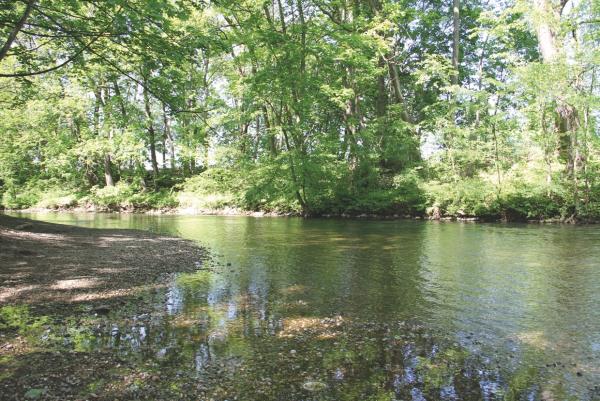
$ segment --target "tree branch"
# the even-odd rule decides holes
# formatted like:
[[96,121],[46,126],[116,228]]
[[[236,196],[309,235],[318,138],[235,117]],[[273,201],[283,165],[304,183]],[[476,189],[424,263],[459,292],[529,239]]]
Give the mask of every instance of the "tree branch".
[[30,71],[22,72],[7,74],[0,74],[0,78],[11,78],[31,76],[39,75],[47,73],[58,69],[64,66],[73,61],[77,58],[87,49],[103,35],[97,36],[88,43],[78,50],[74,55],[70,57],[65,61],[57,65],[43,70],[35,71]]
[[6,56],[9,50],[17,35],[25,23],[31,12],[34,6],[35,0],[29,0],[23,13],[23,14],[10,33],[5,43],[0,51],[0,62]]

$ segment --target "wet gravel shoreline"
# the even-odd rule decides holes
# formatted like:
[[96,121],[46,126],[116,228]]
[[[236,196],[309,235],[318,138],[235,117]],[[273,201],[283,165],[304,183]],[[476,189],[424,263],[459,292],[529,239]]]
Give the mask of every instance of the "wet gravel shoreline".
[[137,290],[146,285],[160,284],[161,277],[168,273],[196,271],[208,257],[206,250],[187,240],[135,230],[105,229],[93,229],[48,223],[0,215],[0,305],[19,303],[41,306],[51,303],[62,304],[90,303],[95,305],[110,302],[122,297],[134,295]]
[[[198,271],[209,259],[208,252],[191,241],[134,230],[106,229],[93,229],[48,223],[0,215],[0,400],[59,399],[95,399],[104,395],[93,390],[133,372],[115,353],[108,351],[82,352],[77,345],[80,338],[108,317],[143,313],[155,307],[153,296],[169,284],[174,273]],[[111,399],[120,399],[116,388],[112,395],[103,394]]]

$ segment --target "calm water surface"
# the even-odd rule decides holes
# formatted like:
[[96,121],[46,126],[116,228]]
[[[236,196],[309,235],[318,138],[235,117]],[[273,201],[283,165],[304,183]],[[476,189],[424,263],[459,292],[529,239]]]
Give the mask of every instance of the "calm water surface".
[[208,393],[215,399],[315,400],[461,400],[498,399],[531,400],[600,400],[600,227],[590,226],[470,224],[400,221],[309,220],[288,218],[209,217],[61,213],[25,215],[46,221],[101,228],[133,228],[182,236],[209,248],[217,257],[212,270],[179,277],[161,298],[163,314],[149,318],[137,317],[132,325],[117,324],[100,329],[94,346],[112,347],[125,355],[177,368],[177,373],[198,379],[217,378],[221,388],[206,384]]

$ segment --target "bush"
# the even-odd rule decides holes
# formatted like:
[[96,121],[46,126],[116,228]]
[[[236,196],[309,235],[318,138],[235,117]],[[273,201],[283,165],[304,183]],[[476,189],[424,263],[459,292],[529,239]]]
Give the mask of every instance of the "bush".
[[212,194],[199,194],[191,192],[184,192],[179,193],[177,196],[178,205],[183,208],[189,208],[199,210],[216,210],[231,207],[238,207],[233,196],[229,194],[222,194],[218,193]]
[[197,209],[220,209],[228,207],[237,207],[239,203],[238,196],[234,195],[235,189],[239,186],[239,182],[236,178],[231,170],[222,168],[211,168],[195,176],[188,179],[181,185],[182,191],[177,196],[177,201],[181,207]]
[[569,212],[569,204],[565,196],[564,189],[558,186],[552,186],[527,184],[518,182],[509,183],[503,191],[498,202],[498,208],[501,210],[502,218],[509,221],[541,220],[555,218],[565,218]]
[[36,208],[49,209],[61,209],[73,207],[77,206],[78,202],[78,198],[76,194],[69,193],[64,190],[55,190],[53,191],[49,191],[42,193],[40,199],[35,205]]
[[[302,209],[296,193],[299,189],[293,181],[290,174],[290,169],[284,161],[281,158],[263,162],[261,165],[249,170],[245,178],[243,187],[240,186],[241,191],[239,202],[240,206],[244,209],[251,210],[258,210],[270,212],[289,213],[301,213]],[[309,188],[308,193],[314,195]]]
[[9,190],[3,193],[2,200],[2,206],[8,209],[22,209],[31,207],[39,201],[40,197],[39,193],[32,192],[28,191],[27,192],[17,193]]
[[179,201],[172,191],[163,188],[162,190],[150,192],[145,191],[137,192],[125,199],[124,203],[122,205],[136,209],[169,209],[179,207]]
[[76,206],[81,195],[71,188],[66,188],[55,180],[33,180],[22,186],[17,186],[13,184],[6,185],[2,197],[2,206],[9,209],[39,208],[50,209],[58,209]]
[[431,181],[425,185],[425,189],[429,214],[439,211],[440,215],[457,217],[470,216],[488,219],[500,219],[511,221],[544,220],[569,217],[574,211],[564,186],[558,185],[549,186],[517,178],[513,178],[502,183],[500,191],[494,183],[480,177],[476,177],[459,181],[454,183]]
[[110,210],[129,209],[154,209],[173,208],[178,206],[178,201],[171,191],[167,190],[151,191],[146,190],[138,184],[132,184],[121,181],[114,186],[98,187],[92,187],[90,193],[84,200],[88,205]]
[[394,201],[395,207],[404,213],[415,214],[421,214],[425,212],[427,199],[424,192],[422,180],[418,173],[418,169],[412,169],[401,174],[395,175],[393,179],[393,186],[396,195]]
[[116,209],[122,206],[127,198],[135,194],[135,190],[129,185],[120,181],[114,186],[99,187],[95,186],[91,188],[90,193],[85,199],[88,204],[102,208],[112,209]]
[[426,202],[430,215],[433,210],[438,210],[442,215],[449,216],[461,216],[494,217],[499,216],[499,212],[497,208],[497,191],[494,185],[485,181],[480,178],[472,178],[450,183],[442,183],[438,181],[430,181],[424,186]]

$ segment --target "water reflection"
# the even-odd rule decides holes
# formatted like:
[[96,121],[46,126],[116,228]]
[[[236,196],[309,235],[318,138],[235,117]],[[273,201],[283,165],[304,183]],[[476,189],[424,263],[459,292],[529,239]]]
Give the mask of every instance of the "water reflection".
[[199,383],[207,398],[224,399],[337,399],[474,400],[599,399],[600,391],[600,345],[600,232],[594,227],[483,225],[433,223],[122,215],[57,215],[35,216],[44,220],[98,227],[140,228],[194,239],[220,255],[212,269],[178,277],[170,288],[153,296],[158,310],[115,325],[110,319],[89,338],[88,347],[114,349],[126,358],[138,359]]

